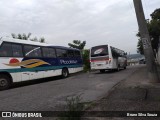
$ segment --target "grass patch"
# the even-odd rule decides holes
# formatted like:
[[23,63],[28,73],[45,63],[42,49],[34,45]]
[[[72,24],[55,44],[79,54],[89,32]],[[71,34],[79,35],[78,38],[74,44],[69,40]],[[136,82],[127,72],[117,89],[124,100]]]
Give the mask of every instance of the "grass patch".
[[58,118],[58,120],[80,120],[82,115],[83,115],[83,111],[85,107],[86,106],[82,103],[81,102],[82,98],[81,95],[76,95],[78,96],[67,97],[66,100],[67,105],[66,106],[64,110],[65,110]]

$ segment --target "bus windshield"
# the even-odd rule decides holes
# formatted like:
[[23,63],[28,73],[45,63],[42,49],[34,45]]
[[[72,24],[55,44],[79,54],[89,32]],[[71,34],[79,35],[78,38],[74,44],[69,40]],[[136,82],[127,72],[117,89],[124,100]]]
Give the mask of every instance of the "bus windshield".
[[92,47],[91,50],[91,57],[104,56],[108,55],[108,45],[102,45],[100,46]]

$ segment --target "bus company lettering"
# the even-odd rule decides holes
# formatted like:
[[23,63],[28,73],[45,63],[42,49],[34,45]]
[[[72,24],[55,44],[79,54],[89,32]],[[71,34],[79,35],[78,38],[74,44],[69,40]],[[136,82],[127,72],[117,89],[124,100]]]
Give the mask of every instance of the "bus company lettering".
[[79,61],[75,60],[60,60],[60,63],[63,64],[75,64]]

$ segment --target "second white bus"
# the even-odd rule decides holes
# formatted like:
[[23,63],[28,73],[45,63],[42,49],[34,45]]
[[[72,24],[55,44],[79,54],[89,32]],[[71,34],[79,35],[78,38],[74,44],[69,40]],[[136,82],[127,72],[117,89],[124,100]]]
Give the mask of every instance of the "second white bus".
[[109,45],[98,45],[100,46],[95,46],[90,49],[90,61],[91,69],[94,70],[100,70],[100,72],[105,72],[105,70],[116,70],[118,71],[123,68],[124,69],[126,69],[127,64],[127,60],[126,53],[122,50],[116,48]]

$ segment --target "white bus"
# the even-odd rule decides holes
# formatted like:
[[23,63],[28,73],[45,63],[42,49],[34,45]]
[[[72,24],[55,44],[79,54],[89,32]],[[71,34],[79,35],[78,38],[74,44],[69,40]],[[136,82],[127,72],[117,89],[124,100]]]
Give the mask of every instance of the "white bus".
[[116,48],[109,45],[98,45],[100,46],[95,46],[90,49],[90,61],[91,69],[94,70],[100,70],[100,72],[105,72],[105,70],[115,70],[119,71],[121,68],[126,69],[127,63],[126,53],[122,50]]
[[44,43],[35,42],[27,40],[22,40],[10,38],[6,37],[7,38],[0,38],[0,90],[6,89],[10,87],[12,83],[17,82],[30,80],[49,77],[62,75],[64,77],[68,77],[69,73],[74,73],[82,70],[82,61],[81,54],[79,50],[65,47],[61,46],[55,46]]

